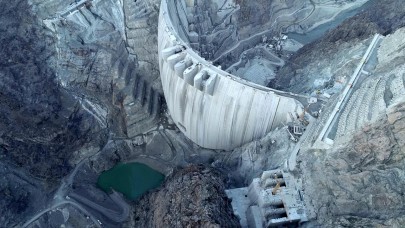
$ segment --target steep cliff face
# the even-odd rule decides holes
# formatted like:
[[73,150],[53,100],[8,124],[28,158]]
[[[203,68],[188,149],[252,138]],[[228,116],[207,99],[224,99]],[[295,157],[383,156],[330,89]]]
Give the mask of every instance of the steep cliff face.
[[0,208],[2,212],[0,216],[0,227],[12,227],[24,220],[28,214],[46,202],[46,193],[52,190],[63,176],[67,175],[75,165],[75,157],[79,150],[92,147],[96,150],[107,140],[107,132],[105,126],[98,121],[93,115],[86,111],[80,100],[67,90],[63,89],[57,84],[55,72],[52,67],[55,63],[55,40],[37,21],[36,16],[31,13],[31,8],[26,1],[0,1],[1,14],[0,19],[0,79],[0,169],[1,176],[0,185]]
[[391,108],[377,123],[365,127],[355,135],[351,141],[337,148],[326,151],[307,151],[306,157],[302,157],[303,162],[300,169],[304,174],[304,184],[307,203],[318,223],[328,227],[344,226],[349,224],[353,226],[362,226],[399,227],[404,224],[404,214],[405,210],[403,206],[405,202],[405,172],[404,168],[405,162],[405,103],[401,103]]
[[161,189],[144,197],[136,204],[133,216],[133,224],[129,224],[134,227],[240,227],[238,220],[234,214],[229,200],[225,195],[223,178],[219,172],[211,168],[193,165],[181,170],[176,171],[168,177]]
[[[345,119],[347,127],[338,134],[332,149],[324,150],[312,149],[300,152],[299,159],[301,163],[299,171],[303,175],[304,195],[310,215],[315,222],[310,222],[307,226],[321,225],[323,227],[350,226],[355,227],[402,227],[405,221],[404,211],[405,157],[405,112],[404,65],[405,61],[403,48],[405,29],[400,27],[393,33],[384,37],[376,53],[375,68],[366,78],[358,84],[358,90],[364,90],[371,95],[371,100],[356,95],[357,90],[350,99],[358,100],[365,107],[362,113],[360,106],[346,106],[342,112],[351,114]],[[378,90],[369,84],[373,81],[381,83]],[[320,66],[328,66],[321,62]],[[365,113],[369,113],[368,119]]]
[[43,27],[36,23],[37,18],[31,14],[30,9],[26,1],[16,1],[11,3],[4,1],[0,1],[1,7],[4,11],[0,17],[2,34],[0,45],[1,49],[0,58],[1,65],[0,72],[1,79],[0,84],[0,154],[2,158],[30,171],[35,176],[52,181],[66,175],[72,166],[69,161],[72,157],[72,152],[87,143],[96,144],[103,140],[105,132],[94,117],[85,111],[78,100],[69,92],[60,88],[56,81],[55,72],[51,66],[55,61],[55,51],[54,47],[55,41],[51,35],[46,33]]
[[[158,5],[157,1],[139,1],[121,0],[103,1],[99,0],[84,4],[79,1],[64,3],[57,1],[31,0],[32,9],[51,32],[55,40],[54,46],[57,56],[54,67],[58,83],[63,87],[97,101],[109,109],[109,113],[116,111],[114,119],[116,134],[122,137],[133,137],[150,129],[157,123],[163,99],[158,69],[157,52],[157,25]],[[67,14],[66,9],[72,9]]]
[[[96,174],[118,162],[138,159],[142,162],[149,161],[166,171],[174,166],[200,162],[211,163],[218,159],[218,165],[230,169],[237,167],[242,179],[249,179],[266,167],[275,168],[280,167],[286,156],[284,148],[293,148],[292,142],[279,140],[277,134],[235,150],[232,155],[227,152],[205,150],[194,145],[174,130],[173,123],[167,120],[157,127],[162,101],[157,59],[156,35],[158,0],[93,1],[94,5],[87,5],[73,15],[54,23],[54,32],[44,27],[42,20],[51,18],[77,1],[30,0],[0,1],[0,22],[0,178],[0,226],[13,227],[30,218],[54,198],[52,194],[61,178],[71,172],[78,162],[100,151],[88,164]],[[307,203],[313,210],[313,218],[319,220],[308,225],[337,226],[399,226],[404,223],[404,170],[405,106],[396,100],[386,116],[359,132],[354,139],[331,151],[311,151],[301,158],[301,167],[306,185]],[[134,212],[128,224],[141,227],[172,227],[188,226],[238,227],[238,222],[224,193],[224,181],[220,174],[209,168],[194,166],[173,173],[161,189],[146,196],[134,205]],[[374,32],[389,33],[404,25],[402,0],[375,1],[376,8],[361,14],[330,33],[320,42],[303,48],[285,67],[287,81],[279,86],[293,91],[303,79],[296,77],[290,81],[290,73],[330,56],[337,61],[342,53],[352,48],[354,56],[365,47],[361,42]],[[402,51],[383,61],[384,66],[377,69],[380,73],[390,75],[389,67],[404,64]],[[386,45],[398,42],[398,37],[386,42],[385,56],[390,55],[391,49]],[[156,128],[153,133],[142,134],[152,127]],[[243,5],[249,1],[240,1]]]
[[[292,56],[280,70],[275,80],[271,84],[272,87],[299,93],[311,93],[314,89],[313,81],[327,77],[331,81],[325,80],[317,89],[322,89],[329,86],[337,79],[334,76],[333,68],[330,72],[318,70],[319,65],[315,65],[319,60],[319,56],[331,62],[330,67],[338,66],[342,58],[349,60],[355,51],[357,45],[376,33],[386,35],[394,32],[399,28],[405,26],[405,11],[402,6],[403,2],[399,0],[391,0],[375,1],[373,0],[368,9],[351,18],[344,21],[341,25],[325,34],[323,38],[305,46]],[[343,76],[346,72],[340,72]],[[341,50],[345,50],[343,54]]]

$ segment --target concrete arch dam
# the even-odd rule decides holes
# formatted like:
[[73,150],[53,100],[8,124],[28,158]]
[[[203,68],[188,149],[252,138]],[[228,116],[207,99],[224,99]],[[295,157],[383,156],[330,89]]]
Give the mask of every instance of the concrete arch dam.
[[169,112],[179,129],[190,139],[203,148],[230,150],[262,137],[270,131],[288,122],[294,121],[303,111],[303,107],[301,103],[286,93],[268,88],[245,80],[224,71],[203,58],[193,49],[191,43],[198,41],[198,34],[189,31],[189,22],[194,6],[194,1],[177,0],[173,1],[162,0],[160,9],[158,33],[159,64],[163,89]]

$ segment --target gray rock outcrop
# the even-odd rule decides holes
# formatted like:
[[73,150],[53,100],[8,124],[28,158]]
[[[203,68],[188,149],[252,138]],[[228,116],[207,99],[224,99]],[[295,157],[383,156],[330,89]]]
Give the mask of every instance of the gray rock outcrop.
[[0,43],[1,50],[0,57],[1,66],[0,71],[0,130],[0,154],[1,158],[29,171],[34,176],[52,182],[67,174],[74,164],[69,163],[74,151],[85,145],[96,145],[106,140],[106,131],[96,118],[86,111],[79,100],[76,100],[73,94],[57,85],[55,70],[51,67],[55,60],[55,53],[54,49],[55,41],[52,36],[36,23],[37,19],[31,12],[26,1],[18,1],[11,3],[0,0],[0,4],[4,12],[0,17],[1,23],[0,28],[3,32]]
[[[304,46],[287,61],[285,66],[281,68],[275,80],[270,83],[272,87],[297,93],[310,93],[314,90],[312,82],[317,79],[324,77],[325,74],[334,75],[330,73],[320,72],[312,69],[318,67],[310,64],[318,61],[319,56],[332,61],[331,67],[337,65],[338,61],[334,61],[336,53],[340,56],[339,61],[342,55],[350,55],[353,51],[352,47],[357,45],[377,33],[385,35],[395,32],[399,28],[405,26],[405,11],[402,6],[403,2],[399,0],[391,0],[373,1],[369,9],[362,11],[357,15],[346,20],[335,29],[331,30],[320,39]],[[328,77],[331,79],[328,83],[324,83],[324,88],[330,87],[337,78],[333,77]],[[346,49],[346,54],[339,54],[344,49]],[[343,76],[346,73],[342,72]]]
[[229,227],[240,227],[239,222],[237,218],[233,213],[229,199],[225,196],[225,188],[223,178],[219,172],[214,169],[208,167],[193,165],[176,171],[168,177],[160,190],[145,196],[140,201],[136,203],[132,227]]
[[316,218],[316,223],[309,223],[308,227],[314,224],[322,224],[323,227],[349,226],[364,227],[402,227],[405,220],[404,214],[405,210],[403,206],[405,202],[405,169],[405,102],[392,107],[375,123],[365,127],[355,135],[349,142],[331,150],[319,150],[307,151],[302,158],[301,171],[303,175],[306,200],[313,217]]
[[[144,159],[166,172],[175,166],[204,162],[213,163],[234,177],[240,174],[240,179],[248,181],[263,169],[279,168],[294,143],[280,139],[288,134],[282,129],[257,142],[250,143],[231,152],[206,150],[191,143],[166,119],[160,120],[164,106],[157,62],[157,30],[158,0],[129,0],[93,1],[66,18],[52,22],[53,32],[42,21],[51,18],[77,1],[23,0],[10,1],[0,0],[0,32],[0,212],[0,227],[14,227],[27,221],[48,206],[61,179],[67,176],[83,159],[91,157],[86,167],[92,171],[91,175],[81,170],[73,185],[65,188],[84,187],[94,183],[98,174],[116,163]],[[361,128],[352,139],[331,150],[313,150],[300,153],[299,162],[302,174],[306,201],[312,221],[307,226],[333,227],[342,226],[369,227],[401,227],[405,222],[405,188],[405,106],[402,100],[388,100],[391,107],[374,123]],[[203,166],[192,166],[171,174],[162,188],[145,196],[133,206],[132,218],[125,224],[137,227],[180,227],[185,226],[238,227],[238,222],[224,193],[225,181],[217,171]],[[342,65],[335,64],[346,50],[353,50],[353,56],[364,49],[366,39],[376,32],[386,35],[405,25],[403,1],[399,0],[374,1],[373,9],[363,12],[329,33],[321,41],[306,46],[290,59],[280,73],[276,86],[296,92],[309,91],[310,87],[299,87],[314,78],[313,70],[302,76],[303,69],[307,66],[317,70],[322,69],[327,59],[334,67],[329,74]],[[209,28],[221,34],[203,37],[215,45],[205,47],[209,51],[218,51],[216,58],[239,40],[261,31],[260,21],[269,21],[268,8],[260,6],[267,1],[245,1],[236,1],[245,8],[238,12],[239,18],[215,21]],[[381,55],[393,57],[380,61],[377,72],[390,78],[391,69],[404,64],[404,52],[391,53],[396,47],[388,44],[401,41],[401,34],[382,44]],[[225,37],[235,38],[233,23],[240,23],[242,31],[237,39],[228,42],[221,48],[216,48]],[[93,222],[78,210],[65,208],[73,219],[82,216],[85,224]],[[219,60],[228,64],[238,57],[243,46],[232,55]],[[285,23],[277,24],[274,31],[280,31],[297,18],[293,18]],[[282,14],[289,14],[296,10],[293,1],[282,1],[292,10]],[[199,11],[202,15],[209,6],[200,1]],[[190,26],[193,30],[204,34],[204,27]],[[397,79],[404,79],[401,69],[394,72]],[[256,23],[256,28],[249,27],[249,19]],[[233,9],[223,9],[228,13]],[[67,195],[59,195],[63,200]],[[41,219],[48,219],[46,214]]]
[[74,160],[79,150],[93,147],[95,150],[107,140],[107,128],[82,105],[81,100],[74,97],[74,93],[60,87],[57,81],[54,65],[56,61],[55,38],[49,33],[37,22],[38,18],[32,12],[26,0],[12,2],[0,1],[2,12],[0,16],[0,29],[2,34],[0,38],[0,168],[1,177],[0,184],[0,207],[2,212],[0,216],[0,227],[12,227],[21,222],[33,211],[38,211],[47,200],[47,192],[53,191],[60,179],[68,174],[76,164]]

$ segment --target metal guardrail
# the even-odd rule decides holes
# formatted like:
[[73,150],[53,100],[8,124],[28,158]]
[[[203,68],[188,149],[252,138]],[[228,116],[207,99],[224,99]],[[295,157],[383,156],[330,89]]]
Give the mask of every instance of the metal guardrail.
[[369,59],[372,52],[376,46],[377,43],[380,38],[380,34],[376,34],[373,39],[358,66],[354,72],[347,85],[342,93],[339,100],[336,105],[324,126],[324,127],[319,135],[317,139],[317,141],[324,141],[326,133],[330,130],[332,122],[333,122],[340,116],[337,116],[337,115],[342,107],[342,106],[346,104],[346,103],[350,97],[350,93],[348,92],[351,92],[358,79],[359,75],[361,75],[363,68],[365,64]]
[[333,111],[327,111],[324,116],[330,116],[325,123],[326,124],[322,124],[325,119],[318,119],[317,124],[323,125],[323,128],[317,128],[314,121],[308,126],[306,131],[297,144],[294,148],[287,161],[287,168],[291,171],[295,170],[297,164],[296,160],[299,152],[303,145],[307,144],[311,133],[316,135],[319,130],[322,129],[320,133],[315,142],[316,143],[322,141],[327,133],[331,127],[331,125],[336,118],[338,118],[337,114],[342,106],[347,102],[350,97],[348,92],[351,92],[353,86],[357,81],[358,77],[362,72],[363,68],[365,64],[368,60],[377,43],[380,38],[380,34],[376,34],[373,39],[358,66],[354,72],[348,84],[337,102]]

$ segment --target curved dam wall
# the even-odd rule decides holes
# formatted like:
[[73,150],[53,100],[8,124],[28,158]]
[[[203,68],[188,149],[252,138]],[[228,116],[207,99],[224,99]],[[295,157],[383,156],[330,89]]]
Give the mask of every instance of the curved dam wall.
[[[246,143],[260,138],[273,129],[291,121],[303,112],[302,105],[296,99],[282,95],[285,93],[252,83],[229,74],[202,58],[189,47],[189,40],[194,39],[193,34],[189,35],[187,29],[187,9],[194,1],[170,1],[170,5],[164,0],[161,4],[158,33],[159,64],[163,89],[169,111],[175,123],[186,136],[197,144],[205,148],[230,150]],[[178,11],[179,7],[183,11]]]

